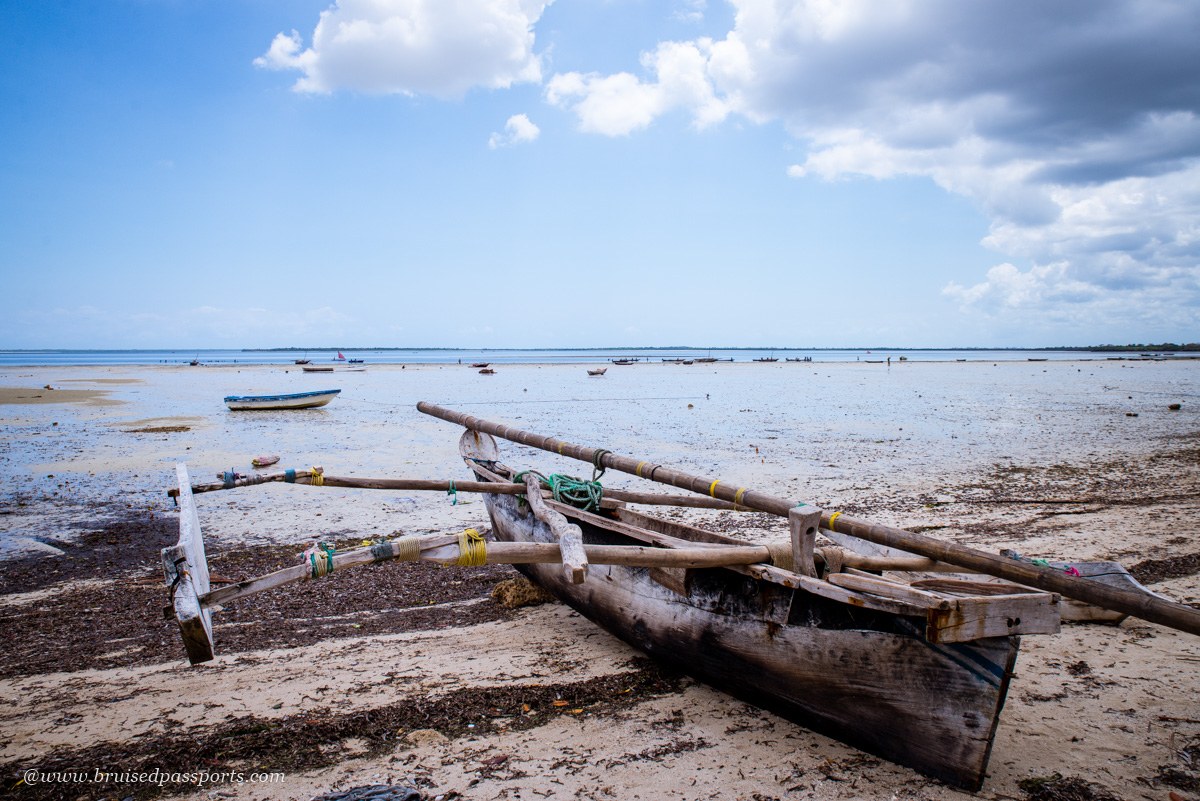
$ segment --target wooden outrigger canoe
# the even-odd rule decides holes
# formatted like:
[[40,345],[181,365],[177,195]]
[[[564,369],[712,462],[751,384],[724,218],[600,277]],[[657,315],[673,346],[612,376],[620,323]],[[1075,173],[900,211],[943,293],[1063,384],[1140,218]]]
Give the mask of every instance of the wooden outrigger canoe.
[[[963,788],[981,787],[1022,635],[1057,632],[1063,595],[1200,635],[1200,612],[1168,599],[879,525],[611,453],[525,432],[422,402],[418,410],[466,427],[459,449],[476,482],[331,477],[318,467],[191,485],[185,466],[179,465],[180,540],[162,553],[174,612],[192,663],[213,659],[212,609],[237,598],[358,564],[399,559],[475,564],[508,562],[590,619],[637,648],[738,697],[850,744]],[[497,542],[468,539],[467,534],[412,536],[342,553],[308,551],[300,565],[212,590],[193,494],[272,481],[335,487],[483,492]],[[502,463],[493,435],[701,494],[680,496],[607,489],[589,512],[548,498],[536,473],[518,473]],[[750,543],[630,510],[628,503],[762,511],[787,518],[791,541],[779,547]],[[817,532],[875,543],[904,556],[870,556],[834,547],[815,549]],[[955,572],[966,569],[985,573],[1013,584],[960,580],[906,582],[895,577],[901,571]]]
[[[575,585],[557,564],[522,564],[517,569],[565,603],[631,645],[723,691],[827,735],[949,783],[976,791],[981,786],[1019,647],[1018,633],[1050,633],[1059,630],[1058,596],[1012,587],[1009,595],[978,598],[925,593],[856,573],[838,573],[846,580],[859,578],[863,593],[823,581],[829,591],[819,594],[801,586],[786,587],[779,579],[803,580],[799,574],[766,564],[692,569],[591,564],[586,581]],[[579,529],[583,545],[649,545],[668,548],[744,546],[745,542],[622,508],[624,503],[590,513],[550,501],[543,501]],[[505,542],[558,543],[556,531],[513,495],[484,495],[495,536]],[[464,453],[477,480],[511,484],[514,473],[499,462],[489,435],[478,434],[481,447]],[[981,614],[1011,633],[955,642],[964,633],[949,621]]]

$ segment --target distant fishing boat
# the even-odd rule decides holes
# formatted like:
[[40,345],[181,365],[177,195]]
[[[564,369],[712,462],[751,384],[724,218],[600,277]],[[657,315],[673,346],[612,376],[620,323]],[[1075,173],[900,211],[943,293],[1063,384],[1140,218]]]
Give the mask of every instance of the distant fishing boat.
[[613,364],[622,365],[627,365],[634,364],[640,360],[637,358],[622,358],[620,359],[613,359],[609,361]]
[[494,374],[494,370],[489,368],[479,369],[479,373],[482,374],[489,375]]
[[230,410],[272,410],[314,408],[326,405],[340,393],[339,389],[290,394],[259,396],[227,396],[223,400]]
[[475,368],[485,368],[489,367],[490,363],[485,362],[483,363],[474,363],[469,366]]
[[338,351],[334,361],[346,361],[346,357],[339,351]]
[[333,372],[334,368],[331,366],[305,366],[301,368],[305,373],[317,372]]
[[310,360],[306,358],[307,359],[298,359],[293,362],[297,365],[305,365],[310,363]]
[[603,376],[606,372],[607,368],[601,368],[593,370],[587,370],[588,376]]
[[361,359],[349,359],[348,362],[350,364],[363,364],[365,360]]
[[772,357],[770,358],[757,358],[752,361],[759,362],[777,362],[779,359]]

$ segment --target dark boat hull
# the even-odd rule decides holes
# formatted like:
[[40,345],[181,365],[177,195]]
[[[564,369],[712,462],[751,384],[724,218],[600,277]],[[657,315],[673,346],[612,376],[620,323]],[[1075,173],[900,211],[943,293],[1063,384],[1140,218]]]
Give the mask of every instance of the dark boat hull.
[[[517,568],[564,602],[631,645],[719,689],[827,735],[956,786],[974,790],[981,786],[1019,645],[1018,637],[1000,637],[953,644],[927,644],[924,619],[862,609],[719,568],[691,571],[687,597],[666,588],[648,568],[593,565],[584,584],[569,584],[560,565],[530,564]],[[507,541],[554,542],[553,534],[511,495],[486,495],[486,501],[496,538]],[[580,520],[571,520],[581,526],[585,544],[631,544],[631,539]]]

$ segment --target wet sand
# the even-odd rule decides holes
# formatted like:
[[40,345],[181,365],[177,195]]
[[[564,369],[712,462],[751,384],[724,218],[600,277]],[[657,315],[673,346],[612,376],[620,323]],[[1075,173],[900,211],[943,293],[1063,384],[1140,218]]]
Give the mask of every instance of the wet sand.
[[[0,611],[15,643],[0,659],[0,739],[7,771],[48,763],[53,755],[87,768],[169,764],[182,771],[193,760],[287,772],[283,785],[216,788],[243,797],[308,799],[331,789],[391,780],[466,798],[964,798],[965,794],[817,735],[679,676],[661,674],[628,648],[557,603],[509,611],[489,599],[490,588],[512,570],[383,565],[233,605],[217,617],[218,660],[188,668],[173,625],[160,619],[166,600],[156,550],[174,537],[173,464],[185,460],[198,481],[232,468],[250,474],[253,456],[278,454],[281,468],[322,465],[330,475],[466,479],[457,455],[458,429],[414,411],[421,399],[507,423],[985,548],[1053,558],[1116,558],[1173,599],[1199,604],[1200,366],[1183,363],[1054,363],[633,365],[590,379],[582,365],[505,366],[491,376],[452,366],[387,367],[330,376],[266,367],[23,368],[0,374],[0,542],[11,559],[0,577]],[[1025,637],[981,797],[1025,798],[1022,779],[1077,776],[1122,798],[1197,797],[1186,759],[1200,759],[1200,639],[1134,620],[1117,627],[1065,625],[1060,635]],[[285,563],[317,537],[341,543],[488,525],[479,499],[275,484],[198,496],[214,571],[243,578]],[[304,391],[328,386],[344,390],[333,405],[305,412],[231,413],[220,404],[222,395]],[[756,538],[785,538],[786,527],[765,515],[677,511],[677,518]],[[590,467],[502,442],[506,463],[550,472],[589,473]],[[65,797],[152,797],[157,788],[81,790]],[[609,473],[605,486],[644,488],[635,478]],[[27,406],[21,394],[56,394]],[[60,391],[89,393],[64,403]]]

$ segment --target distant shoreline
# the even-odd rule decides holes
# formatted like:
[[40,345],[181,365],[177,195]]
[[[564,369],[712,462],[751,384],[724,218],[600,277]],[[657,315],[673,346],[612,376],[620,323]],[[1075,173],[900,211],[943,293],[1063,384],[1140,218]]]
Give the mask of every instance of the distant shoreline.
[[572,353],[621,352],[637,351],[660,352],[686,351],[691,352],[724,351],[747,352],[771,351],[782,352],[1022,352],[1195,352],[1200,353],[1200,343],[1174,344],[1175,343],[1152,344],[1021,347],[1014,346],[994,347],[918,347],[914,346],[822,347],[818,346],[796,347],[772,346],[692,346],[688,345],[656,346],[563,347],[547,348],[488,347],[476,348],[454,347],[372,347],[350,346],[246,348],[0,348],[0,353],[15,354],[46,353],[191,353],[202,352],[287,353],[305,352],[318,353],[341,351],[368,352],[430,352],[447,353],[512,352],[518,353],[548,351]]

